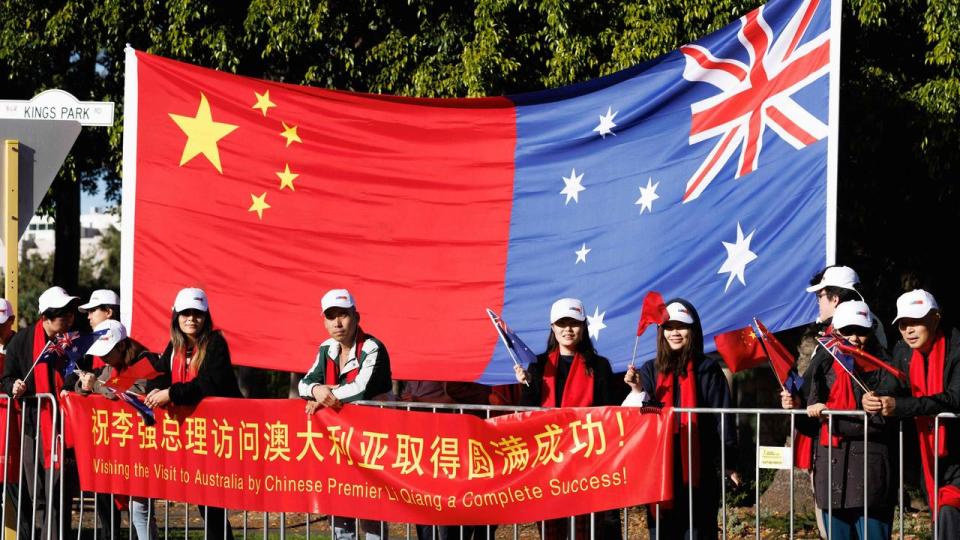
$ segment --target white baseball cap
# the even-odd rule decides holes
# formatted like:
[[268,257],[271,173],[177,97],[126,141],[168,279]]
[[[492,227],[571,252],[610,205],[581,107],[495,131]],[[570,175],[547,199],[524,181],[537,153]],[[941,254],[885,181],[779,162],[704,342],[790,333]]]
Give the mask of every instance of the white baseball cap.
[[48,289],[41,294],[38,300],[39,306],[39,311],[41,314],[49,309],[55,309],[64,307],[74,300],[78,300],[79,297],[69,295],[62,287],[55,286]]
[[323,312],[331,308],[337,307],[346,309],[355,308],[355,303],[353,297],[347,289],[333,289],[324,294],[321,300],[321,307]]
[[78,309],[82,313],[86,313],[100,306],[106,305],[115,306],[120,305],[119,296],[114,291],[106,289],[93,290],[90,299],[86,304],[80,305]]
[[178,292],[174,303],[173,310],[178,313],[191,309],[205,312],[209,311],[207,296],[203,290],[198,288],[184,288]]
[[95,356],[104,356],[109,353],[119,342],[127,338],[127,332],[125,328],[119,321],[108,319],[97,325],[93,330],[95,332],[105,332],[89,348],[85,354]]
[[856,291],[856,287],[860,282],[859,276],[852,268],[844,266],[834,266],[826,269],[823,274],[821,281],[817,284],[806,288],[806,292],[817,292],[826,287],[837,287]]
[[579,299],[571,298],[563,298],[554,302],[551,307],[550,314],[550,322],[552,324],[563,318],[572,318],[578,321],[582,321],[586,320],[585,312],[583,304]]
[[896,303],[897,307],[897,315],[893,322],[896,323],[899,319],[904,318],[918,319],[923,317],[932,310],[939,310],[938,305],[933,295],[926,291],[921,289],[918,289],[905,293],[898,298]]
[[841,303],[837,306],[832,319],[832,327],[839,329],[851,326],[857,326],[865,328],[872,328],[873,324],[873,316],[870,309],[866,303],[861,301],[847,301]]
[[668,314],[668,321],[675,321],[687,324],[694,324],[694,319],[692,315],[689,311],[686,306],[679,302],[673,302],[666,307]]
[[14,311],[12,306],[9,301],[3,298],[0,298],[0,324],[6,323],[10,318],[14,316]]

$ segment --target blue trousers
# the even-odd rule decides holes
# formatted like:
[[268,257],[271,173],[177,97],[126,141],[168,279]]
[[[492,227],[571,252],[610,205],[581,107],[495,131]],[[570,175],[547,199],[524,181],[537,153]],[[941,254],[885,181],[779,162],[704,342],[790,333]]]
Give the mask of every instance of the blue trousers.
[[871,540],[890,540],[892,528],[892,512],[885,511],[877,513],[872,510],[865,523],[863,508],[856,509],[834,509],[831,520],[826,510],[822,510],[825,527],[829,533],[832,526],[832,539],[837,540],[848,540],[857,539],[862,540],[866,538],[864,529]]

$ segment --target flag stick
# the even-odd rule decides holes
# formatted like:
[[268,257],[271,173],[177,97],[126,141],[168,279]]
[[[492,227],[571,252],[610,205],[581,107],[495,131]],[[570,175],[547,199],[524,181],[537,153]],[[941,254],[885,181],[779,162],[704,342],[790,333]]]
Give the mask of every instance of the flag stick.
[[818,342],[818,344],[826,350],[831,356],[838,365],[840,365],[843,370],[849,374],[853,381],[857,383],[864,392],[867,393],[871,392],[861,380],[838,359],[836,355],[822,344]]
[[[501,320],[490,308],[485,308],[488,315],[507,351],[513,361],[515,366],[520,366],[522,370],[524,368],[520,363],[511,346],[501,329],[499,324]],[[529,381],[524,381],[524,384],[528,387],[530,386]]]
[[48,349],[52,342],[48,341],[44,347],[38,355],[33,364],[29,370],[22,380],[26,383],[26,380],[33,372],[35,368],[39,362],[41,358]]
[[636,337],[632,355],[631,360],[629,364],[629,367],[633,368],[635,365],[635,360],[637,352],[640,337],[638,334]]
[[773,364],[765,342],[763,338],[757,332],[758,340],[768,360],[768,364],[773,372],[774,372],[775,378],[783,391],[787,391],[786,387],[784,386],[783,382],[780,381],[779,376]]

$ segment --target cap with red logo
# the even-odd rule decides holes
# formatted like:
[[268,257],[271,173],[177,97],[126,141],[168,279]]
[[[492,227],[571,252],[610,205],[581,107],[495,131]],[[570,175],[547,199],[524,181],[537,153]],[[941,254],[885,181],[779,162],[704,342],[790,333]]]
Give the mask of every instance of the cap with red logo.
[[841,329],[852,326],[857,326],[865,328],[872,328],[873,324],[873,317],[870,309],[866,303],[861,301],[847,301],[841,303],[837,306],[832,319],[832,324],[834,328]]
[[10,318],[14,316],[14,312],[12,306],[9,301],[3,298],[0,298],[0,324],[6,323]]
[[209,311],[207,296],[203,290],[198,288],[185,288],[178,292],[174,303],[173,310],[178,313],[191,309],[205,312]]
[[668,315],[668,321],[675,321],[687,324],[694,324],[694,318],[685,305],[680,302],[672,302],[666,307]]
[[321,307],[323,312],[326,312],[328,309],[336,307],[347,309],[354,308],[355,306],[354,300],[348,289],[333,289],[324,294],[321,300]]
[[579,299],[571,298],[563,298],[554,302],[550,311],[550,322],[552,324],[563,318],[572,318],[578,321],[582,321],[586,320],[585,310],[583,304]]
[[932,294],[922,289],[917,289],[912,291],[905,293],[898,298],[896,303],[897,307],[897,315],[893,322],[896,323],[899,319],[904,318],[918,319],[923,317],[932,310],[939,310],[938,304]]
[[89,302],[78,307],[78,308],[81,313],[86,313],[104,305],[113,306],[119,305],[120,301],[118,295],[114,291],[107,289],[99,289],[92,292]]
[[104,332],[90,347],[85,354],[95,356],[104,356],[109,353],[119,342],[127,338],[127,332],[125,328],[119,321],[108,319],[97,325],[93,330],[95,333],[100,332]]

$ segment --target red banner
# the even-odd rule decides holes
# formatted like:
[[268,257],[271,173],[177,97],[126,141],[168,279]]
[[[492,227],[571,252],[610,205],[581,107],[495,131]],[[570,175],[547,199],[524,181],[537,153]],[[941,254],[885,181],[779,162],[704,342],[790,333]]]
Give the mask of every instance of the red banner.
[[518,413],[487,420],[468,415],[415,412],[348,405],[339,410],[324,409],[311,416],[304,415],[302,400],[246,400],[207,398],[194,409],[157,410],[157,424],[148,428],[127,404],[72,394],[62,401],[74,442],[81,484],[83,490],[141,496],[252,511],[321,513],[390,521],[429,524],[523,523],[671,499],[672,443],[666,413],[651,413],[632,408],[577,408]]

